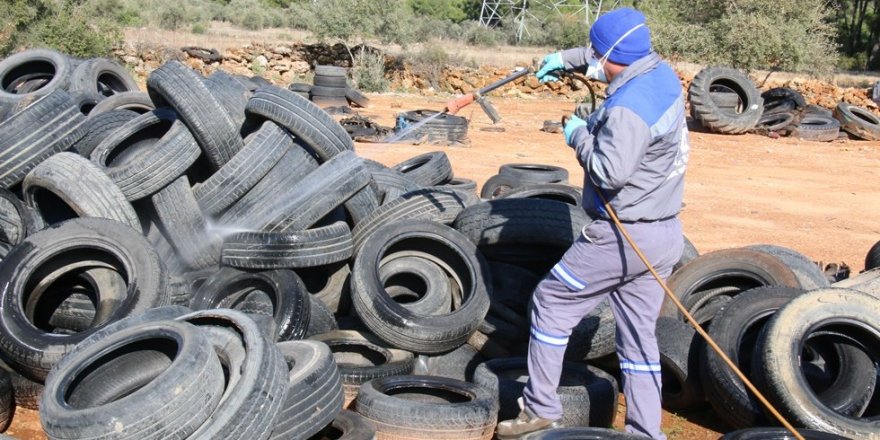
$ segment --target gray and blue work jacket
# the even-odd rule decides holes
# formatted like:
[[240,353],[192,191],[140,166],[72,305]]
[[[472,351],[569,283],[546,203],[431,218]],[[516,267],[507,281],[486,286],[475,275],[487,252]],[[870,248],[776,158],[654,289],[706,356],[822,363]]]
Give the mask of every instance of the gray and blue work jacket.
[[[573,133],[571,142],[585,171],[583,199],[583,207],[591,218],[609,218],[596,191],[601,191],[623,222],[650,222],[674,217],[681,211],[685,172],[689,152],[688,137],[681,83],[674,71],[654,51],[629,66],[612,80],[607,89],[607,98],[601,106],[590,115],[587,126],[579,128]],[[589,56],[586,48],[568,49],[562,53],[566,68],[570,70],[584,70]]]

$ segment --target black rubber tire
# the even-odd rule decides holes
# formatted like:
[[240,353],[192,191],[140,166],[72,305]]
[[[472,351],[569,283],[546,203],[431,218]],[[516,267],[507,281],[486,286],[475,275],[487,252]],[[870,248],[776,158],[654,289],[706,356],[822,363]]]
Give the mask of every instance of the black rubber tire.
[[340,98],[344,100],[346,95],[347,87],[339,86],[324,86],[314,85],[310,91],[310,96],[314,97],[329,98]]
[[354,150],[353,142],[347,132],[331,117],[317,106],[293,92],[275,87],[263,87],[256,91],[247,106],[246,111],[250,114],[274,121],[291,132],[295,136],[315,151],[322,161],[327,161],[341,152]]
[[76,66],[71,75],[68,91],[72,93],[82,93],[102,97],[106,97],[125,92],[138,91],[138,86],[136,82],[125,68],[117,63],[106,58],[93,58],[82,62]]
[[833,111],[829,109],[813,104],[810,104],[805,107],[803,114],[804,116],[811,115],[818,116],[822,116],[830,118],[833,117]]
[[480,198],[487,200],[498,198],[505,193],[510,191],[515,188],[521,187],[525,184],[512,176],[502,176],[501,174],[490,177],[483,185],[480,192]]
[[242,218],[234,217],[228,212],[221,216],[221,223],[229,225],[243,225],[258,230],[276,232],[300,231],[311,227],[328,214],[351,199],[370,183],[370,175],[362,165],[362,159],[353,152],[348,151],[340,154],[329,160],[307,175],[294,186],[295,190],[282,197],[275,196],[273,201],[261,206],[256,206]]
[[346,97],[350,104],[358,105],[358,107],[365,108],[369,107],[371,103],[370,99],[364,94],[358,90],[350,87],[346,91],[345,97]]
[[[726,134],[742,134],[754,128],[758,122],[763,111],[763,100],[753,82],[746,76],[738,70],[724,67],[710,67],[702,70],[694,78],[688,90],[688,99],[691,105],[693,115],[700,124],[711,131]],[[736,93],[742,101],[742,111],[738,113],[731,113],[720,110],[717,103],[712,100],[710,92],[712,87],[721,85],[727,87]]]
[[[559,422],[561,427],[610,427],[615,419],[618,396],[617,383],[613,377],[597,368],[574,362],[564,362],[559,386],[557,391],[563,410],[563,415]],[[500,402],[498,417],[503,420],[515,419],[521,410],[516,400],[522,396],[528,377],[527,360],[523,356],[514,358],[492,359],[477,367],[474,376],[474,382],[489,391]]]
[[795,115],[787,112],[783,112],[779,113],[766,113],[762,115],[755,129],[770,131],[779,131],[795,124]]
[[417,184],[427,187],[430,186],[440,185],[449,181],[453,175],[452,167],[445,152],[435,151],[413,157],[391,168],[402,173]]
[[140,114],[133,111],[124,110],[114,110],[89,117],[84,124],[85,135],[72,146],[78,153],[84,157],[89,158],[93,150],[107,137],[126,124],[130,121],[136,118]]
[[123,329],[96,341],[63,360],[47,379],[40,411],[41,424],[51,438],[124,438],[128,437],[149,438],[187,437],[197,430],[209,417],[220,401],[223,391],[223,371],[214,351],[204,335],[195,326],[171,321],[153,321]]
[[348,311],[350,303],[350,278],[351,274],[349,262],[311,268],[300,268],[295,270],[305,284],[307,289],[314,298],[322,302],[334,315],[341,315]]
[[309,309],[310,303],[308,293],[299,277],[294,272],[283,270],[252,272],[247,272],[225,267],[208,278],[194,293],[189,306],[194,310],[206,310],[222,308],[231,309],[241,309],[249,294],[256,291],[261,292],[268,297],[271,309],[266,312],[274,318],[276,332],[273,339],[281,341],[303,339],[309,324]]
[[376,430],[369,421],[353,411],[342,410],[330,424],[308,440],[376,440]]
[[646,437],[636,434],[627,433],[605,428],[599,428],[580,427],[576,428],[562,428],[543,430],[528,435],[522,438],[522,440],[644,440]]
[[348,100],[343,97],[327,97],[314,95],[310,93],[309,98],[312,103],[329,114],[348,114],[352,112],[348,104]]
[[[7,255],[0,270],[0,274],[7,282],[3,284],[0,332],[0,344],[7,355],[9,363],[18,371],[35,380],[43,380],[51,367],[78,343],[105,324],[167,303],[164,268],[152,247],[138,232],[117,222],[105,219],[83,218],[68,221],[30,236]],[[101,301],[96,323],[87,331],[71,335],[52,334],[34,324],[34,318],[49,317],[34,311],[42,307],[54,307],[53,298],[41,298],[43,292],[29,285],[36,274],[50,274],[54,277],[96,265],[118,270],[127,282],[125,292],[108,291],[96,292]]]
[[334,66],[330,65],[316,65],[314,68],[314,75],[327,76],[334,76],[338,77],[340,76],[345,77],[347,74],[347,69],[343,67]]
[[300,83],[292,83],[288,86],[288,90],[298,93],[303,93],[308,94],[312,88],[312,84]]
[[310,338],[328,345],[339,368],[343,384],[345,399],[344,407],[348,407],[356,398],[363,383],[378,378],[404,375],[412,372],[414,364],[412,353],[402,350],[386,348],[385,344],[371,334],[347,330],[339,330],[315,336]]
[[491,438],[497,421],[497,403],[488,391],[476,385],[451,379],[427,376],[399,376],[372,380],[362,385],[357,402],[357,412],[374,423],[379,438],[410,438],[448,440],[474,440]]
[[325,304],[313,296],[309,295],[310,300],[309,313],[309,324],[305,335],[305,339],[309,339],[313,336],[339,330],[334,315]]
[[206,63],[222,62],[223,56],[215,49],[192,46],[181,47],[180,50],[189,56],[198,59]]
[[451,224],[465,207],[465,203],[460,196],[450,191],[429,189],[425,189],[404,194],[395,200],[381,206],[362,221],[353,229],[354,251],[357,255],[366,241],[375,234],[377,230],[389,224],[407,220],[428,220],[438,223]]
[[88,116],[91,111],[101,99],[101,97],[97,95],[84,93],[76,93],[72,95],[72,99],[75,103],[77,107],[84,116]]
[[669,318],[661,317],[657,322],[655,331],[659,350],[662,373],[662,401],[663,407],[671,410],[684,409],[691,409],[704,404],[705,400],[700,379],[701,372],[699,360],[702,342],[694,330],[689,324]]
[[129,201],[138,200],[154,194],[184,174],[202,153],[195,139],[184,124],[176,118],[176,113],[167,109],[161,109],[139,116],[107,136],[92,152],[90,156],[91,160],[103,170],[122,192]]
[[[463,142],[467,141],[468,120],[462,117],[445,113],[439,113],[433,110],[414,110],[399,114],[397,118],[398,124],[396,132],[416,124],[423,123],[418,129],[409,130],[403,139],[412,139],[425,140],[429,142]],[[401,123],[406,124],[401,127]]]
[[[790,431],[784,428],[748,428],[728,433],[719,438],[719,440],[790,440],[795,438]],[[798,434],[802,436],[805,440],[851,440],[851,438],[819,431],[803,429],[797,429]]]
[[866,255],[865,264],[865,271],[870,270],[875,268],[880,267],[880,240],[871,247]]
[[466,207],[472,206],[482,202],[482,200],[476,191],[476,185],[475,181],[468,179],[460,179],[452,178],[448,184],[441,185],[430,187],[431,189],[440,190],[451,191],[460,197]]
[[394,201],[400,198],[404,194],[420,190],[425,188],[398,171],[383,166],[383,169],[371,169],[370,171],[373,181],[376,183],[380,206]]
[[880,119],[873,113],[863,108],[842,102],[835,107],[833,114],[834,118],[840,122],[840,128],[845,131],[861,139],[872,141],[880,140]]
[[278,203],[280,188],[293,188],[306,176],[318,169],[318,162],[303,148],[297,145],[291,145],[274,166],[246,193],[237,201],[228,207],[218,218],[218,222],[235,229],[244,229],[248,230],[259,229],[248,220],[257,211],[269,205]]
[[10,191],[0,188],[0,241],[14,246],[22,242],[26,236],[35,231],[36,226],[31,212],[26,206],[23,201]]
[[221,257],[221,261],[223,265],[245,269],[268,269],[299,268],[323,266],[348,260],[352,255],[353,247],[351,233],[347,224],[340,221],[324,227],[289,233],[259,232],[244,232],[231,234],[224,241]]
[[283,357],[277,346],[266,338],[254,321],[244,314],[233,310],[222,309],[195,312],[176,318],[198,326],[212,337],[212,342],[226,371],[230,372],[223,399],[211,416],[213,422],[204,424],[192,435],[193,439],[210,439],[251,440],[257,438],[268,438],[283,407],[289,380],[288,369]]
[[[85,118],[67,93],[62,90],[57,90],[42,97],[22,110],[0,123],[0,145],[4,145],[0,155],[0,186],[8,189],[22,181],[27,173],[50,156],[68,149],[77,141],[85,135]],[[47,125],[47,121],[58,121]]]
[[347,79],[345,75],[332,75],[316,74],[313,79],[313,85],[316,86],[328,88],[347,88],[348,86]]
[[220,169],[203,182],[197,184],[193,187],[193,191],[200,208],[206,215],[214,216],[219,214],[239,200],[261,180],[281,159],[289,149],[296,148],[292,137],[278,125],[270,121],[266,121],[263,125],[238,153]]
[[514,263],[558,261],[561,256],[574,242],[580,236],[582,228],[589,223],[589,219],[581,208],[557,201],[536,199],[513,199],[504,199],[490,200],[467,208],[456,218],[453,227],[470,239],[490,260]]
[[509,198],[525,198],[549,200],[557,201],[569,204],[574,206],[581,207],[583,196],[580,188],[566,184],[558,183],[545,183],[543,184],[526,184],[522,186],[511,189],[497,197],[502,199]]
[[186,124],[215,170],[219,169],[235,155],[243,146],[243,142],[233,118],[226,111],[218,111],[222,106],[208,88],[200,75],[178,61],[171,61],[154,70],[147,79],[147,87],[149,95],[157,107],[170,106],[176,110],[181,120]]
[[26,204],[35,210],[48,226],[77,217],[90,217],[112,219],[140,231],[141,224],[134,209],[117,186],[99,167],[76,153],[64,152],[52,156],[31,170],[24,179],[22,189]]
[[[777,285],[803,288],[792,269],[777,257],[752,249],[741,248],[721,250],[702,255],[687,264],[670,276],[667,282],[669,287],[684,304],[692,301],[692,297],[704,291],[712,290],[719,287],[736,287],[739,292],[761,286]],[[666,298],[661,309],[661,315],[683,320],[674,304]],[[729,296],[735,296],[738,292],[725,293]],[[698,309],[690,309],[691,314],[695,313]]]
[[327,345],[316,341],[290,341],[277,344],[289,368],[287,392],[281,413],[275,423],[270,439],[308,438],[330,424],[342,409],[344,398],[341,377],[331,352]]
[[100,101],[92,110],[89,114],[90,118],[108,112],[118,110],[129,110],[141,114],[155,110],[156,106],[146,92],[139,92],[134,91],[115,94]]
[[[50,49],[31,49],[14,54],[0,61],[0,104],[16,104],[32,102],[57,90],[66,88],[69,84],[72,68],[70,59],[65,55]],[[49,80],[35,90],[19,94],[9,88],[15,83],[26,76],[35,74]]]
[[419,355],[416,362],[413,374],[443,377],[469,382],[473,382],[475,369],[486,360],[474,347],[465,344],[450,352],[433,356]]
[[[752,369],[752,354],[759,334],[773,314],[791,300],[803,294],[805,290],[788,287],[772,286],[755,288],[744,292],[719,311],[713,319],[709,330],[710,334],[724,352],[751,380],[755,373]],[[741,428],[765,424],[770,421],[764,416],[760,402],[747,391],[743,383],[716,354],[704,346],[704,360],[705,364],[702,382],[711,405],[722,420],[731,426]]]
[[567,182],[569,175],[568,171],[564,168],[558,166],[539,164],[515,163],[513,164],[504,164],[499,167],[499,175],[509,176],[525,184],[560,183]]
[[837,120],[830,117],[815,115],[805,115],[800,121],[793,131],[792,136],[805,140],[827,142],[837,140],[839,136],[840,124]]
[[11,422],[15,408],[13,389],[11,374],[4,370],[0,369],[0,431],[5,432]]
[[205,79],[205,84],[215,96],[224,109],[233,121],[236,127],[241,127],[245,124],[246,118],[245,109],[247,102],[252,94],[252,90],[229,74],[219,69]]
[[880,311],[880,299],[854,290],[829,288],[811,291],[796,298],[780,309],[765,327],[760,336],[754,352],[760,357],[756,383],[763,387],[768,398],[780,412],[796,425],[825,432],[853,438],[877,438],[880,434],[875,414],[851,416],[841,415],[825,405],[809,387],[800,368],[802,346],[811,334],[826,328],[845,335],[852,345],[870,357],[875,370],[865,369],[854,373],[876,378],[876,366],[880,358],[878,351],[880,344],[880,322],[876,319]]
[[686,264],[691,261],[695,259],[700,255],[697,249],[689,239],[683,235],[684,245],[682,256],[679,261],[673,268],[673,272],[677,271]]
[[442,267],[427,258],[420,252],[402,252],[390,254],[382,260],[378,269],[379,278],[386,293],[402,306],[415,314],[424,315],[436,315],[450,313],[453,309],[453,296],[458,296],[458,291],[453,289],[454,282]]
[[793,89],[785,87],[776,87],[761,93],[761,96],[764,100],[764,114],[781,113],[802,111],[807,106],[806,101],[802,94]]
[[[446,352],[463,344],[477,328],[489,310],[489,273],[488,266],[481,253],[462,235],[449,227],[428,221],[409,220],[395,223],[379,229],[366,240],[356,258],[352,274],[352,300],[358,315],[370,330],[382,339],[399,348],[425,354]],[[442,265],[458,285],[462,298],[460,307],[448,314],[428,316],[418,315],[399,305],[385,292],[378,274],[380,263],[393,248],[394,252],[430,249],[432,260]]]
[[23,408],[38,411],[44,388],[42,381],[38,382],[30,379],[14,371],[10,368],[8,371],[11,377],[13,392],[13,397],[14,405],[19,408]]
[[715,91],[716,87],[712,87],[710,90],[710,96],[720,110],[726,113],[735,113],[740,109],[741,101],[738,94],[732,90],[726,87],[720,88],[720,91]]
[[219,263],[222,241],[218,234],[213,230],[209,230],[207,221],[200,210],[191,188],[187,176],[181,176],[149,198],[158,216],[159,225],[163,235],[172,245],[184,263],[191,269],[200,269],[215,266]]
[[791,268],[801,285],[803,289],[810,290],[827,287],[829,284],[828,280],[821,268],[809,258],[795,250],[775,245],[769,245],[763,244],[748,246],[748,248],[753,249],[770,254],[782,260]]

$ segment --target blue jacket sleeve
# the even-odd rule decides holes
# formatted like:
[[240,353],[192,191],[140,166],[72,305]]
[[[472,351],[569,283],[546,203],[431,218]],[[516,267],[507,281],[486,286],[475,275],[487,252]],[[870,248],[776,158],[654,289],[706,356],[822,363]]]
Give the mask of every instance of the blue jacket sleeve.
[[576,151],[578,159],[593,185],[601,189],[615,191],[623,188],[638,168],[652,140],[650,129],[640,117],[626,107],[614,107],[608,110],[607,116],[598,132],[594,135],[585,127],[576,130],[572,138],[572,145]]

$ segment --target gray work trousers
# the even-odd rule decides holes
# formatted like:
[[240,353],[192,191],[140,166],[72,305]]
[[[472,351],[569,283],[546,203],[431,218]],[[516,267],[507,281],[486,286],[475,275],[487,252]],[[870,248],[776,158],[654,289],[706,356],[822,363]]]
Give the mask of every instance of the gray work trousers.
[[[660,431],[661,417],[661,378],[658,347],[655,335],[656,322],[664,297],[664,291],[613,224],[605,220],[596,220],[584,228],[582,235],[566,252],[561,260],[538,285],[533,296],[528,362],[529,380],[524,393],[524,404],[541,418],[558,419],[562,416],[562,408],[556,391],[559,383],[564,355],[572,329],[594,308],[608,297],[617,325],[616,341],[627,407],[626,431],[664,440],[666,436]],[[625,224],[625,228],[661,276],[667,278],[682,254],[683,244],[681,222],[676,218],[661,221]]]

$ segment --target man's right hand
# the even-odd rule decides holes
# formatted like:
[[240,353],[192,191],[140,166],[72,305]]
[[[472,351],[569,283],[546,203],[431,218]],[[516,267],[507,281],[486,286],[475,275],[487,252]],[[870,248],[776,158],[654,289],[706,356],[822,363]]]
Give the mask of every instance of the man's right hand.
[[545,83],[549,81],[557,81],[560,79],[551,73],[558,70],[564,70],[564,64],[561,52],[557,52],[546,55],[543,61],[541,68],[535,73],[540,82]]

